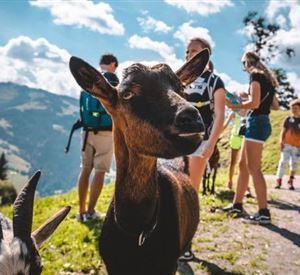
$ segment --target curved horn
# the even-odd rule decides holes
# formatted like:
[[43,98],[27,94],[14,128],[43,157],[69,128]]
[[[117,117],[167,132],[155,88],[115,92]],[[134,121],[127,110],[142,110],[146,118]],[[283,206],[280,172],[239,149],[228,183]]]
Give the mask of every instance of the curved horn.
[[30,238],[32,225],[33,205],[34,200],[34,196],[37,184],[40,177],[41,173],[42,172],[38,171],[32,177],[29,181],[23,188],[19,194],[14,204],[13,227],[14,237],[17,237],[23,240]]
[[2,227],[2,223],[0,219],[0,243],[2,239],[3,241],[3,234]]
[[45,223],[32,233],[32,238],[34,239],[37,246],[39,248],[44,241],[50,237],[50,236],[67,215],[69,212],[71,208],[70,206],[66,206],[45,222]]

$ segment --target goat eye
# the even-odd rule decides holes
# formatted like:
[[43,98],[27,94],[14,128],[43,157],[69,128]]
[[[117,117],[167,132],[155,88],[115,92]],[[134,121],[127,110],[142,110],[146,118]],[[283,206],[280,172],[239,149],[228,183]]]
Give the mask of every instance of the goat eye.
[[129,91],[127,91],[122,94],[122,98],[125,100],[128,100],[134,96],[134,93]]

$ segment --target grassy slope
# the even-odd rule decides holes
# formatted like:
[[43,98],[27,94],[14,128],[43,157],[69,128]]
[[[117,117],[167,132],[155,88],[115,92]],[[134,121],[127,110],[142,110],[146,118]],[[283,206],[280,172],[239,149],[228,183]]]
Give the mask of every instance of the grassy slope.
[[[283,121],[290,113],[286,111],[273,111],[271,114],[272,134],[264,146],[263,157],[263,170],[265,174],[276,174],[276,171],[280,155],[279,145],[279,141],[281,129]],[[221,152],[221,159],[222,167],[227,167],[230,152],[228,143],[229,135],[229,129],[225,131],[222,139],[221,139],[219,147]],[[298,173],[300,173],[300,167],[298,167]]]
[[[103,264],[100,260],[97,248],[97,241],[98,233],[102,225],[101,221],[95,222],[91,222],[87,224],[80,224],[75,219],[76,212],[78,211],[78,200],[76,191],[71,191],[70,193],[62,195],[49,197],[36,200],[35,205],[34,214],[33,229],[35,229],[43,223],[49,217],[62,207],[66,205],[71,205],[72,209],[65,221],[60,225],[51,238],[42,245],[40,252],[43,259],[44,269],[43,274],[65,274],[62,272],[77,272],[81,271],[90,274],[97,274],[99,270],[103,269]],[[105,186],[98,205],[98,210],[105,212],[112,197],[114,185]],[[12,207],[4,207],[0,211],[9,217],[12,217]]]
[[[97,238],[102,225],[102,221],[94,222],[87,224],[81,224],[76,221],[75,217],[78,207],[78,199],[75,190],[67,194],[38,199],[35,204],[33,228],[35,229],[60,208],[66,205],[71,205],[72,209],[66,220],[60,226],[54,234],[42,247],[40,251],[44,265],[44,270],[43,274],[69,274],[82,272],[89,274],[103,274],[104,268],[98,253],[97,242]],[[264,171],[267,173],[275,173],[279,156],[278,143],[278,139],[282,122],[287,113],[281,112],[272,113],[273,129],[273,134],[265,146],[264,159]],[[232,193],[229,197],[223,196],[210,196],[201,198],[201,225],[217,223],[222,225],[225,218],[224,216],[210,213],[209,210],[212,205],[226,205],[230,200]],[[105,212],[111,199],[113,193],[114,185],[112,184],[104,187],[102,194],[98,203],[98,210]],[[222,147],[222,159],[228,159],[228,147],[225,142],[225,138],[221,141]],[[226,178],[224,169],[218,175],[218,185],[223,187]],[[1,208],[0,211],[11,218],[12,207]],[[223,161],[224,166],[227,161]]]

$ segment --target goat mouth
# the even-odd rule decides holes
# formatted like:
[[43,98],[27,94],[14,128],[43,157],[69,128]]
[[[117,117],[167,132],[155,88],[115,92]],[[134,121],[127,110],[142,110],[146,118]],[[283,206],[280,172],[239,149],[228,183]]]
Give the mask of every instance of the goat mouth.
[[194,137],[198,137],[203,138],[204,134],[203,132],[193,132],[189,133],[181,133],[177,135],[180,137],[187,138],[192,137],[190,138]]

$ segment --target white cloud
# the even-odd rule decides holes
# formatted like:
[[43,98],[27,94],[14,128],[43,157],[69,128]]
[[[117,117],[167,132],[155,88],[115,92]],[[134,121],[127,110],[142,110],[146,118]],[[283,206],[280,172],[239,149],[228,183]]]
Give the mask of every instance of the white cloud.
[[152,17],[148,15],[144,18],[145,17],[138,17],[137,20],[145,33],[152,31],[160,33],[167,33],[172,30],[172,27],[168,26],[165,22],[158,20],[157,20]]
[[266,15],[267,15],[269,19],[273,19],[278,12],[283,9],[288,8],[292,5],[293,5],[293,2],[291,1],[286,1],[270,0],[269,3],[269,4],[266,10]]
[[96,32],[112,35],[123,35],[125,31],[124,26],[115,19],[113,15],[113,10],[109,4],[102,2],[95,4],[89,0],[65,1],[53,1],[35,0],[30,2],[31,5],[40,8],[45,8],[49,10],[51,14],[54,18],[54,23],[58,25],[63,25],[76,26],[80,28],[84,27]]
[[216,71],[215,73],[219,76],[220,76],[224,83],[226,90],[230,91],[231,92],[241,93],[242,92],[247,92],[248,90],[248,83],[240,83],[237,81],[233,79],[228,75],[225,73],[220,73]]
[[[274,37],[269,43],[275,43],[278,47],[279,52],[283,53],[288,48],[292,48],[295,52],[294,56],[290,58],[285,54],[278,54],[271,60],[270,64],[278,66],[285,67],[289,69],[295,69],[299,68],[300,62],[300,6],[299,2],[295,1],[283,1],[271,0],[267,8],[265,13],[267,17],[270,22],[278,24],[280,28]],[[248,26],[238,31],[249,38],[251,38],[251,35],[254,31],[251,26]],[[245,48],[246,51],[254,49],[254,45],[250,42]],[[268,54],[267,50],[261,52],[262,56],[266,56]]]
[[286,19],[283,15],[279,15],[275,18],[277,19],[275,20],[280,27],[282,28],[286,27],[287,20]]
[[80,89],[69,71],[68,63],[69,61],[70,55],[67,51],[56,46],[48,42],[45,38],[41,38],[34,40],[25,36],[19,36],[19,37],[9,40],[7,44],[0,48],[0,66],[2,69],[0,76],[0,81],[5,82],[11,81],[22,85],[26,85],[33,88],[40,88],[54,93],[67,95],[75,97],[79,96]]
[[[278,44],[281,50],[283,50],[286,48],[293,48],[295,52],[295,56],[290,59],[285,55],[281,55],[274,59],[273,58],[273,63],[278,63],[281,65],[285,65],[289,67],[298,67],[300,64],[300,5],[298,1],[281,1],[271,0],[267,8],[266,14],[270,21],[275,19],[275,23],[280,24],[281,28],[277,33],[276,37],[274,37],[274,41]],[[285,12],[288,11],[288,13]]]
[[287,75],[288,80],[291,84],[294,89],[295,89],[295,93],[300,100],[300,79],[298,75],[294,72],[288,72]]
[[205,16],[209,16],[208,15],[220,12],[222,9],[227,7],[234,6],[233,2],[231,0],[213,1],[209,0],[203,1],[205,0],[199,1],[192,1],[172,0],[165,0],[165,3],[175,6],[179,8],[183,8],[186,12],[190,13],[194,12],[199,14],[200,15]]
[[132,36],[128,40],[130,48],[135,48],[153,51],[157,53],[162,57],[163,61],[164,62],[171,65],[173,69],[175,68],[179,68],[180,65],[182,65],[182,60],[177,59],[173,48],[169,46],[164,42],[156,41],[152,40],[148,37],[142,37],[136,34]]
[[186,45],[191,38],[200,37],[205,39],[209,42],[212,47],[212,49],[215,45],[215,43],[209,33],[209,30],[205,28],[201,27],[194,27],[190,25],[194,22],[192,21],[188,21],[190,22],[186,22],[180,26],[176,32],[174,33],[174,37],[180,40]]

